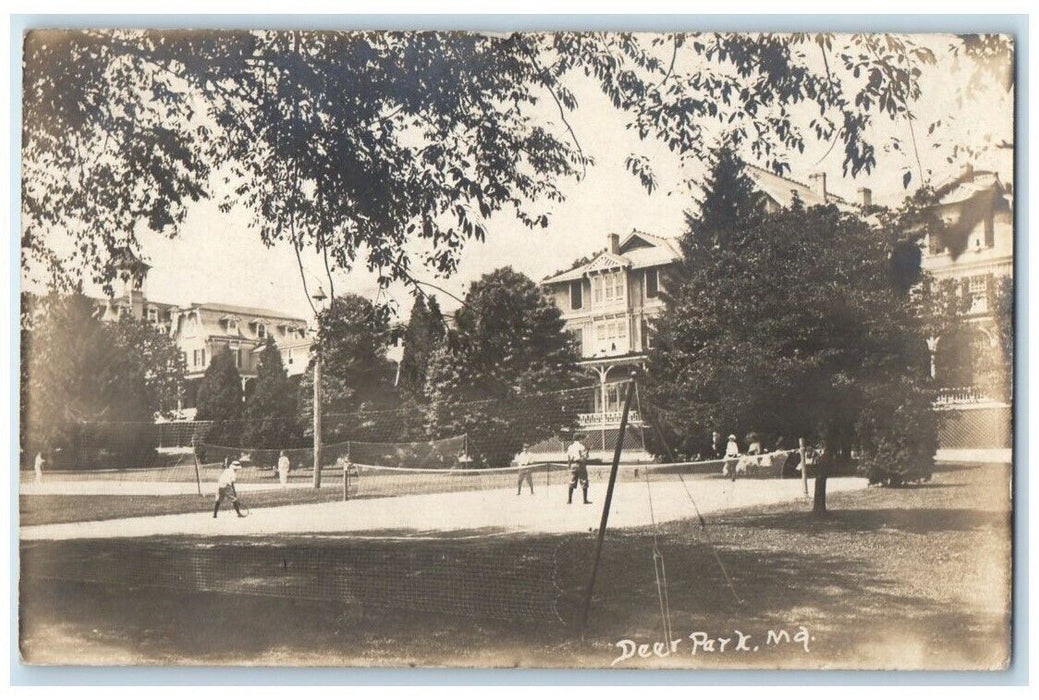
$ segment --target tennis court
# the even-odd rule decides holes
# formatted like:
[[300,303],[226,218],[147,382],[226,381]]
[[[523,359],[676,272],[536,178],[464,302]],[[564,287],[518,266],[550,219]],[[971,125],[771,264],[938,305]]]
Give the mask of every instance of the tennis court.
[[[358,535],[377,532],[382,536],[393,537],[460,531],[478,531],[490,535],[510,533],[551,534],[597,530],[606,488],[604,469],[592,472],[591,505],[582,505],[579,490],[574,495],[574,504],[567,505],[567,487],[561,478],[547,484],[535,482],[533,495],[525,484],[521,495],[517,495],[513,474],[501,477],[513,480],[511,487],[502,482],[495,488],[443,489],[433,493],[365,494],[367,480],[362,476],[351,487],[352,497],[346,501],[254,508],[248,518],[237,518],[228,504],[216,520],[211,515],[212,500],[200,498],[198,513],[179,514],[21,527],[22,540],[47,540],[145,537],[179,535],[218,536],[255,536],[293,534],[325,534]],[[616,486],[610,517],[610,530],[693,518],[697,515],[804,499],[802,483],[795,479],[724,479],[717,476],[658,474],[647,480],[629,476]],[[866,488],[866,479],[847,477],[828,479],[828,491],[834,493]],[[250,493],[279,486],[263,484],[243,484],[238,488],[243,503],[248,504]],[[132,488],[133,482],[115,482],[115,488]]]

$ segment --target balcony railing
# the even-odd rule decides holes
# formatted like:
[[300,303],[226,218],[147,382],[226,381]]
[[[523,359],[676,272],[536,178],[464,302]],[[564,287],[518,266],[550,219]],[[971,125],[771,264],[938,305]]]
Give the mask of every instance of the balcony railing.
[[966,387],[956,387],[939,389],[939,393],[938,398],[934,401],[936,405],[968,404],[981,403],[991,400],[980,387],[968,386]]
[[[614,426],[618,426],[621,419],[622,411],[606,411],[608,412],[586,413],[579,414],[578,418],[580,427],[584,429],[590,429]],[[641,417],[638,411],[632,410],[629,411],[628,420],[629,424],[641,424]]]

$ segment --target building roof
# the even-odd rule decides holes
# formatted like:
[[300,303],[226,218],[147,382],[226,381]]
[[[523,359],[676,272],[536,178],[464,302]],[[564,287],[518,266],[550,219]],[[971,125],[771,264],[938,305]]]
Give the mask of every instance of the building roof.
[[116,249],[113,254],[111,260],[114,267],[119,268],[128,268],[136,270],[147,270],[152,269],[150,265],[146,263],[127,246],[123,246]]
[[620,267],[626,269],[638,269],[664,265],[680,259],[681,255],[676,241],[635,230],[634,229],[619,243],[618,254],[603,250],[590,262],[579,264],[567,270],[545,278],[541,284],[551,284],[571,281],[579,279],[589,272]]
[[235,315],[287,320],[306,323],[305,319],[282,312],[260,307],[253,307],[239,306],[215,302],[194,302],[183,308],[185,310],[198,309]]
[[784,208],[791,206],[795,192],[806,207],[827,204],[835,204],[839,206],[851,206],[845,199],[827,191],[825,200],[810,186],[798,181],[772,172],[751,164],[746,164],[747,175],[754,181],[756,187],[764,194]]
[[961,203],[981,194],[992,191],[1002,194],[1006,193],[1006,188],[1000,180],[997,173],[990,171],[977,170],[967,167],[962,172],[936,187],[935,190],[942,205],[948,205]]

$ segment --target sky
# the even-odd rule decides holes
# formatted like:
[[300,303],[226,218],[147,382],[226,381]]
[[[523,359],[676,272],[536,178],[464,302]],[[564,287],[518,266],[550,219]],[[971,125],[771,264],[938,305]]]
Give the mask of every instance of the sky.
[[[449,291],[450,295],[434,291],[445,310],[453,310],[473,279],[507,264],[537,280],[606,245],[607,233],[624,235],[635,229],[666,237],[682,234],[684,215],[695,204],[690,195],[671,191],[682,177],[701,177],[703,167],[695,163],[680,168],[676,157],[656,142],[643,142],[625,126],[628,118],[613,108],[593,83],[577,78],[570,84],[581,106],[568,119],[583,150],[596,161],[581,180],[564,183],[565,202],[552,207],[549,227],[530,231],[506,211],[491,218],[486,242],[472,241],[465,247],[457,273],[451,279],[438,279],[429,271],[416,276]],[[142,257],[152,265],[148,280],[147,295],[154,300],[174,303],[215,302],[271,308],[311,318],[311,307],[303,291],[295,255],[288,243],[266,248],[249,225],[251,213],[239,210],[221,213],[213,198],[193,205],[174,240],[146,231],[141,233]],[[922,167],[934,184],[954,175],[964,163],[946,164],[947,149],[933,147],[954,143],[982,145],[985,138],[1012,138],[1013,97],[997,85],[986,86],[974,99],[962,104],[955,103],[955,87],[963,82],[965,73],[941,55],[939,65],[925,73],[921,81],[924,94],[916,109],[917,125],[954,113],[957,120],[932,134],[916,133]],[[828,144],[809,144],[804,153],[792,158],[790,177],[807,183],[810,173],[826,172],[829,191],[853,201],[858,187],[870,187],[878,204],[896,203],[903,196],[902,173],[907,154],[878,150],[878,167],[871,174],[853,179],[842,177],[840,148],[826,154]],[[374,275],[362,269],[335,272],[336,293],[353,292],[375,300],[394,301],[401,319],[406,320],[412,295],[400,286],[380,293]],[[631,152],[647,154],[662,184],[652,195],[647,193],[637,179],[625,170],[624,161]],[[977,169],[995,169],[1006,183],[1013,180],[1011,151],[996,149],[972,162]],[[319,283],[328,292],[323,266],[316,256],[305,255],[304,268],[311,293]],[[908,123],[880,120],[875,140],[882,145],[891,135],[909,140]],[[101,293],[87,284],[88,293]]]

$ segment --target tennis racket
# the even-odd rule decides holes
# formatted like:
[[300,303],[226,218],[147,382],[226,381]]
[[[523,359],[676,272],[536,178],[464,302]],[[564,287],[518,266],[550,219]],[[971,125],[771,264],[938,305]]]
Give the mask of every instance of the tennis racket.
[[232,503],[237,506],[238,512],[240,512],[242,516],[248,517],[251,513],[250,509],[244,504],[240,500],[237,496],[232,498]]

